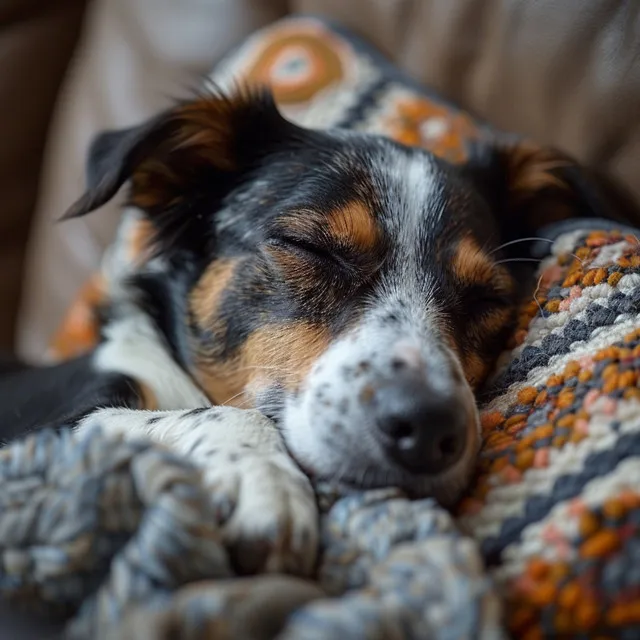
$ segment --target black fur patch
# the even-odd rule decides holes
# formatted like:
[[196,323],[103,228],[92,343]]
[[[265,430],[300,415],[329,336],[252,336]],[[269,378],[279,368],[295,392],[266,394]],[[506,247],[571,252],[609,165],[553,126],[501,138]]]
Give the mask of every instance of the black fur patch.
[[133,380],[122,374],[98,372],[93,368],[91,355],[83,357],[50,367],[29,367],[0,376],[0,442],[6,443],[41,428],[74,424],[97,408],[108,407],[136,408],[138,404],[138,389]]

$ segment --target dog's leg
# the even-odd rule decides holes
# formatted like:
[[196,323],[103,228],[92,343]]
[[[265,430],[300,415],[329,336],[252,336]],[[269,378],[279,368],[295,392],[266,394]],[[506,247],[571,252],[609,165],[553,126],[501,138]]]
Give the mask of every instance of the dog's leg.
[[274,423],[257,411],[219,407],[172,411],[139,411],[123,409],[102,409],[91,414],[80,423],[79,430],[100,426],[106,434],[121,434],[128,439],[148,438],[170,448],[201,467],[205,483],[223,512],[223,532],[237,569],[246,573],[259,571],[282,572],[307,575],[314,569],[318,539],[317,507],[309,479],[302,473],[288,454]]

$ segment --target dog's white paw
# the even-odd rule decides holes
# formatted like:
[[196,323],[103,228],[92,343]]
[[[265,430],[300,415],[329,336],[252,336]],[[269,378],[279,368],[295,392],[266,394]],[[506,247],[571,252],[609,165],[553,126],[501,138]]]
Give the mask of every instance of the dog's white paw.
[[210,488],[221,511],[226,511],[223,530],[225,542],[231,553],[234,566],[242,573],[269,572],[284,572],[299,575],[309,575],[314,567],[317,550],[317,515],[314,496],[308,481],[283,454],[266,455],[258,452],[247,451],[231,452],[220,454],[205,470],[205,485]]
[[[193,445],[188,456],[203,468],[206,486],[210,489],[223,525],[225,541],[237,570],[243,573],[268,572],[283,572],[299,575],[308,575],[314,570],[318,543],[318,516],[315,497],[309,480],[298,468],[288,454],[273,423],[258,412],[222,407],[216,407],[202,414],[200,424],[188,435]],[[221,439],[213,436],[211,420],[224,424],[227,436]]]
[[257,411],[218,406],[184,411],[143,411],[120,409],[104,409],[93,413],[80,424],[79,429],[100,425],[108,434],[123,435],[128,439],[148,438],[165,445],[187,458],[202,469],[204,482],[210,490],[234,565],[241,573],[282,572],[305,576],[314,570],[318,543],[318,512],[314,493],[309,480],[299,469],[288,454],[273,422]]

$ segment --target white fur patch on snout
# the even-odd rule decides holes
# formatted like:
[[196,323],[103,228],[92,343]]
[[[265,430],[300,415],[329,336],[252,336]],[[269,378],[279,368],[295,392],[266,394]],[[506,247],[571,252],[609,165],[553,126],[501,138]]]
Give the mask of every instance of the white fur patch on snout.
[[412,369],[418,370],[426,368],[426,364],[422,355],[422,351],[418,345],[408,340],[400,340],[392,349],[392,362],[398,362]]
[[[302,466],[320,477],[338,481],[345,480],[365,488],[373,486],[399,486],[416,495],[433,496],[446,502],[463,489],[471,472],[477,451],[479,424],[474,395],[461,372],[460,364],[451,350],[442,342],[403,336],[399,327],[384,329],[374,323],[360,327],[355,333],[337,341],[315,364],[297,397],[288,399],[283,420],[283,433],[289,449]],[[425,393],[443,394],[455,398],[467,416],[468,428],[467,446],[463,455],[452,467],[435,476],[411,474],[389,459],[377,436],[377,423],[373,400],[378,389],[385,384],[399,380],[408,372],[407,379],[424,379]]]

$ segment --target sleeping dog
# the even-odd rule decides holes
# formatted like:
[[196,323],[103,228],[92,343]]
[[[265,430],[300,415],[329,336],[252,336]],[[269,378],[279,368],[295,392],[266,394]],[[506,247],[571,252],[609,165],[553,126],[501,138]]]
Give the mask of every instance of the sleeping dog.
[[2,424],[16,435],[47,425],[74,424],[84,429],[95,423],[130,437],[149,436],[176,448],[202,464],[209,484],[233,486],[240,501],[226,532],[232,544],[249,536],[269,538],[276,525],[286,529],[266,554],[266,569],[306,572],[312,568],[315,545],[315,506],[307,475],[360,488],[397,486],[414,496],[433,496],[444,505],[454,504],[470,478],[479,444],[477,395],[510,331],[521,292],[515,240],[532,236],[542,224],[575,216],[612,217],[610,201],[582,167],[559,152],[510,138],[480,145],[464,165],[453,166],[422,149],[407,147],[386,138],[349,130],[306,130],[284,119],[267,90],[241,90],[229,95],[213,92],[179,104],[138,127],[100,135],[89,152],[87,190],[66,217],[84,216],[104,204],[127,183],[126,223],[133,257],[109,255],[105,267],[107,303],[102,310],[100,344],[91,354],[47,368],[26,368],[6,374],[2,381]]

